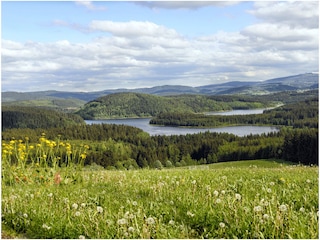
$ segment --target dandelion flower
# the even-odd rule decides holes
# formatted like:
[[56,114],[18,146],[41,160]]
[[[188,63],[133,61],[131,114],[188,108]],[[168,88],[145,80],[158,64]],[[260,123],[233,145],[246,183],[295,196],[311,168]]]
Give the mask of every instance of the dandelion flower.
[[237,200],[241,200],[241,195],[237,193],[238,194],[235,194],[236,201]]
[[219,224],[220,228],[225,228],[225,223],[221,222]]
[[154,218],[150,217],[146,219],[146,223],[149,225],[151,225],[155,224],[155,222]]
[[174,220],[170,220],[169,223],[169,225],[174,225],[175,223],[175,221]]
[[287,206],[285,205],[281,205],[280,204],[279,209],[281,212],[286,212],[287,210]]
[[219,193],[216,189],[213,193],[215,197],[216,195],[216,198],[219,194]]
[[121,220],[120,218],[117,222],[118,225],[126,225],[127,223],[127,219],[123,218]]
[[97,206],[97,212],[99,213],[103,213],[103,208],[101,206]]
[[72,206],[73,209],[78,209],[78,204],[77,203],[73,203]]
[[269,219],[269,215],[268,214],[264,214],[263,217],[263,219],[268,220]]
[[262,207],[258,205],[259,206],[255,206],[253,210],[255,211],[253,212],[261,212],[262,211]]
[[75,214],[76,217],[78,217],[82,214],[78,211],[76,211]]

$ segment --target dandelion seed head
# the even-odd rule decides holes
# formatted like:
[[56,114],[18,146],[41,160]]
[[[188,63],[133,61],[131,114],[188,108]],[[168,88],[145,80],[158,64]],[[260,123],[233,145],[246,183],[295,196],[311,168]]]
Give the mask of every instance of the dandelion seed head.
[[28,218],[28,214],[26,213],[24,213],[23,216],[24,218]]
[[48,197],[52,198],[50,197],[53,197],[53,193],[49,193],[48,196]]
[[78,204],[77,203],[73,203],[72,206],[73,209],[78,209]]
[[286,212],[287,210],[287,206],[283,204],[279,206],[279,210],[282,212]]
[[221,228],[225,228],[225,223],[221,222],[219,224],[220,229]]
[[217,197],[219,194],[219,193],[216,189],[213,193],[213,195]]
[[195,214],[191,213],[193,212],[188,211],[187,214],[188,216],[193,217],[194,217]]
[[305,212],[305,208],[302,207],[298,210],[301,212]]
[[79,239],[85,239],[85,236],[81,235],[80,234]]
[[264,214],[263,217],[263,219],[268,220],[269,219],[269,215],[268,214]]
[[149,225],[151,225],[155,224],[155,222],[154,218],[150,217],[146,219],[146,223]]
[[169,225],[174,225],[175,223],[175,221],[174,220],[170,220],[169,223]]
[[262,211],[262,207],[258,205],[259,206],[255,206],[253,210],[255,211],[253,212],[261,212]]
[[239,194],[235,194],[236,201],[237,200],[241,200],[241,195]]
[[78,211],[76,211],[75,214],[76,217],[78,217],[82,214]]
[[119,225],[126,225],[127,224],[127,220],[128,219],[122,218],[118,220],[117,223]]
[[217,204],[221,203],[221,199],[217,198],[219,199],[215,199],[217,200],[215,201]]
[[134,232],[134,228],[133,227],[129,227],[128,230],[128,232],[133,233]]
[[97,206],[97,212],[99,213],[103,213],[103,208],[101,206]]

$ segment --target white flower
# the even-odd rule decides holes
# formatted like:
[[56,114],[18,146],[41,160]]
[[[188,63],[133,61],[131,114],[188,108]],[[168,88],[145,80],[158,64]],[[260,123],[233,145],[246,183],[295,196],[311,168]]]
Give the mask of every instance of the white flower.
[[225,228],[225,223],[221,222],[219,224],[220,228]]
[[175,223],[175,221],[174,220],[170,220],[169,223],[169,225],[174,225]]
[[97,212],[99,213],[103,213],[103,208],[101,206],[97,206]]
[[301,212],[305,212],[305,208],[302,207],[298,210]]
[[81,235],[80,234],[79,239],[85,239],[85,236]]
[[50,227],[46,224],[43,224],[42,227],[43,228],[47,230],[50,230],[52,228]]
[[194,217],[195,214],[191,213],[193,212],[188,211],[187,214],[188,216],[193,217]]
[[311,180],[309,179],[306,180],[307,183],[311,183]]
[[194,186],[196,184],[196,180],[194,180],[191,182]]
[[266,221],[267,220],[269,219],[269,215],[268,214],[264,214],[263,217]]
[[28,218],[28,214],[26,213],[24,213],[23,216],[24,218]]
[[117,224],[122,225],[126,225],[127,223],[127,219],[123,218],[121,220],[120,218],[117,222]]
[[272,189],[271,188],[267,188],[267,192],[270,193],[272,192]]
[[81,206],[82,207],[86,207],[86,203],[81,203],[80,207]]
[[78,208],[78,204],[77,203],[73,203],[72,206],[73,209],[77,209]]
[[280,204],[279,209],[281,212],[286,212],[287,210],[287,206],[285,205],[281,205]]
[[262,211],[262,207],[258,205],[259,206],[255,206],[253,210],[255,211],[253,212],[261,212]]
[[221,193],[223,196],[225,194],[225,190],[222,190]]
[[129,231],[130,233],[134,232],[134,228],[133,227],[129,227],[128,229],[128,233]]
[[149,225],[151,225],[155,224],[155,222],[154,218],[150,217],[146,219],[146,223]]
[[219,194],[219,193],[216,189],[213,193],[213,195],[217,197]]
[[217,200],[215,201],[217,204],[221,203],[221,199],[217,198],[219,199],[215,199]]
[[51,198],[53,195],[53,193],[49,193],[48,196],[49,197]]
[[78,217],[82,214],[78,211],[76,211],[75,214],[76,217]]
[[132,204],[133,206],[137,206],[138,205],[136,201],[133,201]]
[[241,200],[241,195],[239,194],[235,194],[236,201],[237,200]]

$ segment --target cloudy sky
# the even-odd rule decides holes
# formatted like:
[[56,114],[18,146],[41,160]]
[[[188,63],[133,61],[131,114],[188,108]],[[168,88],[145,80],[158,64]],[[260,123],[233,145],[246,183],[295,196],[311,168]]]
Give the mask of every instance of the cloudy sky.
[[1,58],[1,83],[2,91],[34,91],[49,90],[72,91],[95,91],[119,88],[135,88],[165,85],[179,85],[196,86],[235,81],[257,81],[309,72],[318,72],[319,62],[319,1],[280,1],[256,2],[226,1],[222,2],[212,1],[175,2],[171,1],[145,2],[75,1],[52,1],[20,2],[2,1]]

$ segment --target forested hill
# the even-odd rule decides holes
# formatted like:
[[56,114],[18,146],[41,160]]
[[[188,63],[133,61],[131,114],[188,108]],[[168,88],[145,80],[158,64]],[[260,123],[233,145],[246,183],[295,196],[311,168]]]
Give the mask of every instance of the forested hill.
[[96,99],[85,104],[83,108],[76,113],[85,119],[102,119],[123,118],[146,117],[150,117],[155,116],[160,113],[173,112],[181,112],[198,113],[212,111],[219,111],[236,109],[262,108],[270,105],[266,102],[262,101],[259,102],[252,99],[254,98],[245,96],[237,97],[233,97],[232,101],[222,101],[211,96],[197,95],[160,96],[148,94],[134,93],[116,93],[101,97]]
[[32,129],[41,128],[66,127],[73,125],[86,124],[80,116],[75,115],[47,109],[38,107],[32,107],[10,106],[2,106],[2,131],[7,129],[18,128],[28,128]]

